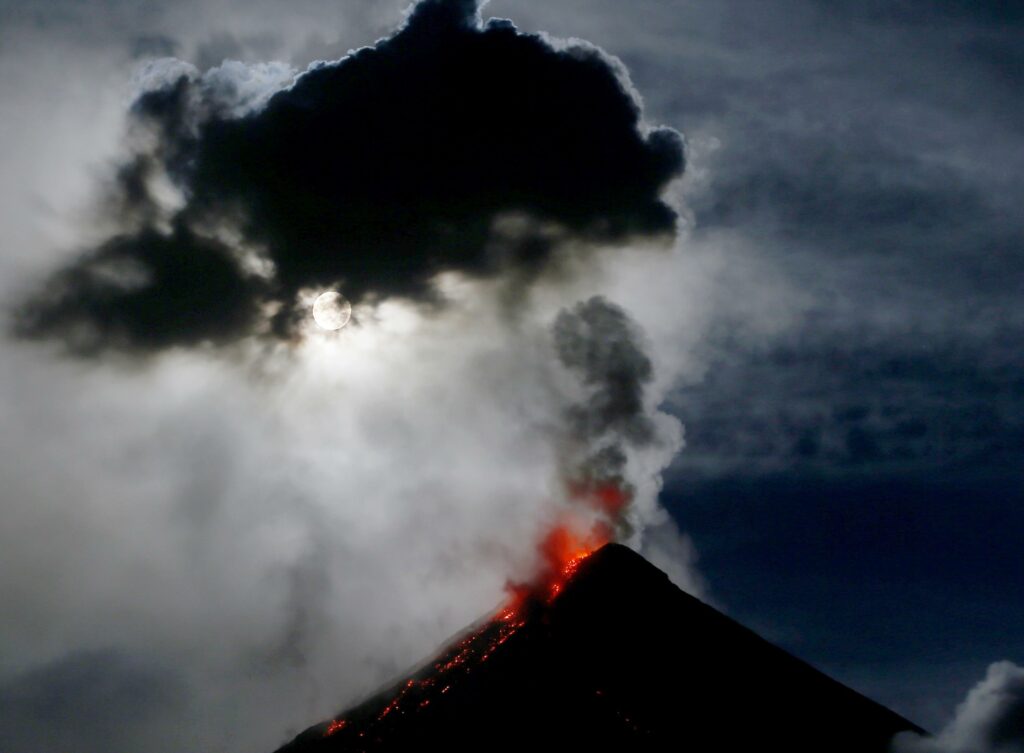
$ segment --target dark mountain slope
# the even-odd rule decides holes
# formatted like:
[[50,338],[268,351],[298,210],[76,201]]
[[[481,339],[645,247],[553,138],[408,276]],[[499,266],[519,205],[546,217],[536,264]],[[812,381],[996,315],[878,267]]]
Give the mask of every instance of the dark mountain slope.
[[400,683],[329,721],[309,729],[278,753],[326,753],[335,751],[464,750],[619,750],[754,751],[770,746],[791,753],[884,753],[895,732],[917,728],[903,718],[833,680],[672,585],[665,575],[629,549],[609,544],[579,563],[555,599],[530,601],[478,627]]

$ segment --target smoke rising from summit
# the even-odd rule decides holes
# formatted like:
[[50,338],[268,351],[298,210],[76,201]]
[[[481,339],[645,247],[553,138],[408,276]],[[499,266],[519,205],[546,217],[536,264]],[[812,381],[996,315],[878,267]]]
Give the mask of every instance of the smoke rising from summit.
[[626,479],[627,449],[643,448],[657,440],[655,425],[648,413],[644,390],[653,377],[653,365],[639,343],[640,334],[623,310],[598,295],[559,313],[552,327],[554,343],[560,362],[578,378],[588,394],[565,410],[567,429],[565,472],[570,489],[606,514],[610,525],[622,528],[635,490]]
[[[11,699],[18,719],[0,714],[0,747],[18,753],[48,749],[246,752],[266,747],[374,687],[501,602],[509,580],[529,578],[538,557],[537,538],[568,509],[606,518],[638,549],[644,526],[655,522],[659,551],[673,553],[683,580],[695,584],[687,542],[657,507],[660,473],[682,443],[679,421],[655,410],[674,380],[688,343],[673,322],[698,304],[677,294],[676,204],[663,190],[683,171],[682,137],[669,129],[649,129],[621,63],[587,43],[558,41],[479,18],[475,2],[428,2],[413,7],[397,32],[336,62],[316,63],[299,76],[288,64],[225,61],[205,71],[178,59],[147,60],[136,70],[122,139],[109,135],[108,183],[81,169],[83,193],[102,209],[58,239],[35,238],[32,271],[13,285],[15,339],[3,342],[4,421],[23,430],[5,434],[0,468],[10,500],[0,541],[7,562],[0,583],[15,619],[0,625],[11,663],[0,667],[0,699]],[[353,300],[354,324],[327,336],[306,329],[296,302],[329,285]],[[83,702],[54,722],[51,709],[102,685],[111,698],[133,697],[130,714]],[[607,481],[625,505],[613,514],[580,504],[580,486]],[[124,119],[116,101],[108,130]]]
[[582,382],[593,390],[586,403],[572,407],[569,414],[574,434],[582,441],[599,438],[608,433],[613,433],[634,444],[643,446],[654,439],[654,429],[644,410],[643,388],[653,377],[653,365],[638,342],[639,336],[624,310],[597,296],[560,313],[553,326],[553,333],[560,361],[568,368],[579,374]]
[[[741,620],[931,730],[994,658],[1021,659],[1020,551],[1021,327],[1021,12],[999,2],[592,2],[529,0],[429,4],[411,21],[407,0],[54,0],[0,1],[0,421],[0,598],[0,748],[6,753],[200,750],[251,753],[373,688],[499,602],[504,581],[527,571],[537,531],[577,502],[566,493],[595,452],[632,487],[630,544],[695,592],[694,551],[668,514],[694,532],[719,601]],[[443,50],[534,53],[549,89],[570,69],[619,83],[603,112],[624,114],[626,142],[649,154],[660,122],[686,130],[686,172],[656,197],[680,215],[677,247],[649,253],[669,236],[638,209],[620,237],[595,214],[578,216],[517,152],[474,161],[470,147],[499,140],[475,103],[508,91],[481,55],[445,79],[487,81],[426,111],[406,80],[428,84],[441,63],[424,53],[428,26],[464,43]],[[600,391],[559,359],[551,324],[597,294],[628,312],[653,371],[642,392],[658,441],[639,446],[609,435],[580,443],[568,418]],[[400,159],[435,154],[434,143],[460,164],[539,183],[538,193],[499,194],[481,184],[439,196],[444,223],[430,224],[432,209],[387,217],[373,204],[364,228],[306,201],[321,188],[359,194],[354,182],[319,179],[334,158],[382,166],[358,177],[381,196],[437,182]],[[295,303],[330,286],[353,299],[354,325],[332,336],[307,327]],[[537,135],[541,122],[568,125],[550,144],[585,144],[596,130],[554,101],[556,118],[505,97],[521,132]],[[401,35],[417,71],[342,97],[332,81],[397,70]],[[423,240],[391,288],[378,270],[402,257],[409,217]],[[615,181],[580,150],[555,153],[580,157],[564,177],[587,174],[598,193]],[[374,105],[341,111],[317,133],[313,115],[336,101]],[[626,208],[645,203],[624,182],[606,193]],[[654,406],[687,421],[686,448],[662,484],[662,471],[683,442],[680,423]],[[257,148],[264,145],[276,184],[261,180]],[[370,137],[351,149],[326,137],[360,132]],[[366,113],[399,113],[372,132]],[[252,182],[234,180],[229,145]],[[446,244],[449,230],[485,243]],[[487,20],[487,14],[514,18],[518,31]],[[392,243],[361,243],[381,231]]]

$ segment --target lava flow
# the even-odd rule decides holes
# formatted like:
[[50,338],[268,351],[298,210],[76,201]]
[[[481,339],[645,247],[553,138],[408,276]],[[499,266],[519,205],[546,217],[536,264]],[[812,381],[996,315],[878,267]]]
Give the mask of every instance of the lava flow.
[[[344,734],[373,739],[373,729],[394,714],[416,713],[427,708],[440,697],[448,693],[454,684],[485,662],[527,622],[527,614],[533,609],[551,604],[562,592],[582,561],[614,538],[613,522],[618,522],[632,495],[618,484],[597,485],[581,483],[569,486],[569,497],[578,502],[582,501],[597,517],[586,524],[575,518],[567,518],[551,527],[538,546],[540,566],[529,582],[507,584],[509,597],[500,610],[478,630],[452,647],[436,661],[426,675],[406,680],[391,700],[366,724],[354,725],[344,718],[331,721],[324,732],[324,737]],[[356,733],[356,726],[364,727]]]
[[511,586],[512,600],[520,604],[528,598],[541,598],[548,603],[557,597],[580,563],[589,555],[615,538],[615,526],[621,522],[624,510],[632,499],[631,491],[620,483],[597,483],[581,481],[569,483],[567,491],[571,499],[599,516],[587,526],[577,519],[567,519],[551,528],[538,546],[542,564],[539,572],[529,584]]
[[398,692],[369,723],[358,734],[345,718],[331,721],[324,732],[325,737],[336,735],[346,730],[362,738],[391,715],[412,713],[428,708],[437,697],[448,693],[454,683],[467,674],[476,666],[487,661],[494,652],[525,624],[525,620],[519,617],[517,612],[503,611],[476,632],[458,643],[432,666],[432,671],[427,677],[407,679]]
[[534,583],[508,586],[510,597],[495,615],[477,631],[457,644],[432,665],[432,671],[425,677],[407,679],[393,699],[370,721],[369,728],[357,733],[346,719],[331,720],[324,733],[325,738],[347,731],[363,738],[390,715],[414,713],[427,708],[440,696],[445,695],[459,679],[484,663],[526,623],[526,613],[530,605],[548,605],[559,595],[582,561],[608,541],[606,526],[597,527],[585,536],[579,536],[566,524],[551,529],[539,548],[543,558],[543,570]]
[[559,524],[551,529],[540,544],[541,568],[532,581],[525,583],[510,583],[506,587],[510,597],[498,615],[501,620],[520,613],[525,605],[531,601],[549,603],[560,594],[564,586],[585,558],[611,540],[611,528],[602,522],[594,525],[588,533],[581,535],[570,524]]

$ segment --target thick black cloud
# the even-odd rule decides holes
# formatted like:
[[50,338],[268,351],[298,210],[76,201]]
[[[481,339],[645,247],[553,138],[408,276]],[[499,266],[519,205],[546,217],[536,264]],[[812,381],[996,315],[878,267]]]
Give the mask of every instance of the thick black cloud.
[[[677,216],[661,197],[664,186],[683,171],[681,136],[669,129],[644,130],[639,105],[614,62],[597,49],[580,43],[558,49],[542,37],[518,32],[508,20],[479,21],[476,0],[425,0],[413,8],[404,26],[393,36],[335,63],[317,64],[257,111],[238,118],[220,111],[197,77],[188,75],[139,99],[133,113],[159,137],[152,158],[180,186],[188,202],[174,220],[180,230],[160,241],[151,227],[116,240],[117,255],[149,266],[149,255],[190,259],[200,293],[191,297],[189,315],[143,326],[134,320],[137,310],[158,311],[168,291],[160,279],[123,295],[76,284],[92,256],[62,273],[68,292],[57,301],[44,291],[34,304],[34,326],[21,328],[28,333],[59,333],[51,323],[82,319],[98,330],[97,344],[148,349],[236,332],[258,298],[237,267],[220,262],[229,257],[214,250],[215,262],[191,259],[213,250],[193,229],[235,224],[249,247],[264,249],[276,268],[275,280],[259,294],[283,304],[277,332],[289,332],[288,314],[297,291],[305,287],[336,285],[352,300],[374,295],[430,298],[429,279],[445,269],[483,276],[511,270],[527,277],[544,267],[566,236],[601,245],[635,237],[670,238]],[[251,300],[217,304],[203,290],[249,291]],[[506,216],[527,216],[515,233],[494,237],[494,223]],[[139,170],[125,169],[122,193],[138,202]]]
[[196,210],[222,211],[225,202],[238,201],[246,210],[248,235],[269,245],[283,284],[289,288],[343,279],[346,291],[356,298],[367,292],[421,295],[428,276],[444,268],[484,273],[498,261],[533,264],[541,260],[527,256],[503,260],[489,259],[487,243],[491,224],[501,212],[520,211],[565,225],[597,240],[619,239],[630,233],[669,233],[675,216],[659,197],[659,191],[681,168],[681,148],[675,132],[657,131],[646,138],[638,131],[639,109],[602,53],[585,47],[558,53],[537,36],[520,34],[507,22],[493,21],[481,29],[475,27],[475,2],[428,2],[416,7],[404,29],[386,42],[305,74],[292,89],[276,95],[264,110],[244,120],[213,120],[202,130],[190,176]]
[[196,235],[181,225],[166,235],[149,228],[134,235],[116,237],[55,276],[41,293],[20,310],[15,332],[26,337],[60,336],[72,351],[85,356],[111,347],[149,352],[176,345],[192,345],[201,342],[227,343],[249,330],[255,319],[255,287],[240,271],[229,249],[216,242]]

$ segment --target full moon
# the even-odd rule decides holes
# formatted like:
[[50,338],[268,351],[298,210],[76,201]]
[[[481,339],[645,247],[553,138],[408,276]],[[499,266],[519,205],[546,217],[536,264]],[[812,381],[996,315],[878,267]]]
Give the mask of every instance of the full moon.
[[315,322],[322,329],[332,331],[341,329],[350,321],[352,309],[351,304],[339,293],[335,291],[327,291],[317,297],[312,306],[312,314]]

